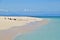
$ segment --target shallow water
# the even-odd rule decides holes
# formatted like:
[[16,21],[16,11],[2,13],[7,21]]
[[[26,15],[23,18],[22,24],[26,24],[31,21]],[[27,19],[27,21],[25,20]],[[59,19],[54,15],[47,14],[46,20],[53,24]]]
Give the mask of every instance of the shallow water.
[[51,20],[49,20],[50,22],[46,25],[41,27],[34,31],[33,32],[22,35],[17,36],[15,39],[16,40],[60,40],[60,18],[46,18]]

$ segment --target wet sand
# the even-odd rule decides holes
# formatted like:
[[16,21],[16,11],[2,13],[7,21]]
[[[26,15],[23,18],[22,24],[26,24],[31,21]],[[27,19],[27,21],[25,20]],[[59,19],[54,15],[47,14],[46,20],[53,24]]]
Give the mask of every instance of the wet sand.
[[0,40],[14,40],[14,39],[18,34],[22,34],[21,35],[25,33],[33,31],[39,27],[46,25],[48,22],[48,20],[44,20],[40,21],[35,21],[31,22],[26,25],[22,26],[18,26],[17,28],[17,26],[9,28],[11,29],[4,30],[0,30]]

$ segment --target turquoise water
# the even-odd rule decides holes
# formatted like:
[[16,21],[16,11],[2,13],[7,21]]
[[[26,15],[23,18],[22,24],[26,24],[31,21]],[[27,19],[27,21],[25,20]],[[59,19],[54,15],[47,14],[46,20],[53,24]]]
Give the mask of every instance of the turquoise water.
[[17,36],[15,39],[16,40],[60,40],[60,18],[46,18],[48,19],[52,19],[48,21],[51,21],[46,25],[39,28],[33,32],[22,35]]

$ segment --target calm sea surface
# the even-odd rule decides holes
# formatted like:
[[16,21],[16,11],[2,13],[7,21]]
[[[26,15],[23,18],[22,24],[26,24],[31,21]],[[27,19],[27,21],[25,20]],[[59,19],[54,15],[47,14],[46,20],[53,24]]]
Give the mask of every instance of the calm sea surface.
[[46,19],[50,19],[48,24],[39,28],[36,30],[30,33],[24,34],[25,35],[20,35],[15,38],[15,40],[60,40],[60,18],[48,18]]

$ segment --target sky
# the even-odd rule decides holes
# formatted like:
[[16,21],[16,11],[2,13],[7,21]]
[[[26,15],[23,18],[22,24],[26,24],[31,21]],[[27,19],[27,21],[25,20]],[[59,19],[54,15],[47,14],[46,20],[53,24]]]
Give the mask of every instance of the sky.
[[4,12],[42,12],[40,11],[45,12],[56,12],[60,13],[60,0],[0,0],[0,13],[1,11]]

